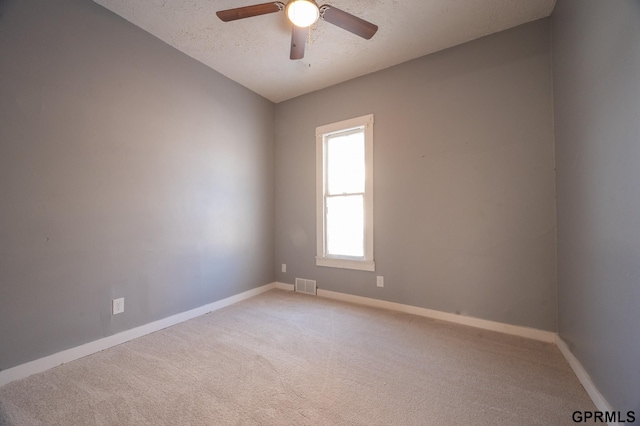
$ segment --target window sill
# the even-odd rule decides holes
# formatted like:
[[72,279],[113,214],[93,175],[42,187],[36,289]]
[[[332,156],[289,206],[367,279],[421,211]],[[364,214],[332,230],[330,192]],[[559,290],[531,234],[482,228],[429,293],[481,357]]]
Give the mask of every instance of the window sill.
[[375,271],[375,262],[372,260],[360,260],[342,259],[332,258],[316,257],[316,264],[317,266],[338,268],[347,269],[369,271]]

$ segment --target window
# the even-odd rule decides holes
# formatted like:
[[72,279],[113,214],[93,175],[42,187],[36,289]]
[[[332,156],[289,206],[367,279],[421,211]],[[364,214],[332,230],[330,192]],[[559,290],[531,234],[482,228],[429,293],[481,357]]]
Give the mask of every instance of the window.
[[317,250],[316,265],[322,266],[372,271],[376,270],[373,255],[373,114],[318,127],[316,131],[317,181]]

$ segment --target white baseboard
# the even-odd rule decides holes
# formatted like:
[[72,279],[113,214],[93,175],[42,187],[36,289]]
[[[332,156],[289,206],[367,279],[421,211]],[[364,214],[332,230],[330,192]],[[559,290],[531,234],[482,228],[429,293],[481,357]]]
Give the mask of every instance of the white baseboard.
[[[557,336],[556,343],[559,349],[569,364],[587,393],[594,403],[598,411],[609,412],[614,411],[611,406],[599,391],[582,365],[569,348],[565,341],[559,336]],[[619,426],[618,422],[611,422],[607,425],[614,426]]]
[[343,301],[416,315],[474,327],[489,330],[495,331],[550,343],[554,343],[556,340],[557,333],[526,327],[507,324],[460,315],[453,314],[440,311],[381,300],[320,289],[317,290],[318,296]]
[[280,282],[275,282],[275,288],[283,290],[292,291],[294,291],[295,287],[293,284],[289,284]]
[[273,282],[215,302],[153,322],[103,338],[38,359],[33,361],[0,371],[0,387],[13,381],[25,378],[29,376],[92,354],[174,325],[205,314],[220,309],[265,292],[275,288],[282,288],[280,283]]

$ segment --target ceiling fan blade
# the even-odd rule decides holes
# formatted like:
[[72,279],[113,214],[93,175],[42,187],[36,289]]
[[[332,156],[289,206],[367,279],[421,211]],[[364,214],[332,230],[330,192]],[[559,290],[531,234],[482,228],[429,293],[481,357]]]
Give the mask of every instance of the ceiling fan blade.
[[262,15],[276,12],[284,10],[285,7],[283,3],[279,2],[271,2],[269,3],[265,3],[231,9],[216,12],[216,14],[222,21],[226,22]]
[[301,28],[295,25],[292,25],[292,34],[290,55],[290,59],[294,60],[298,59],[302,59],[304,57],[304,53],[307,35],[307,28]]
[[320,16],[326,21],[366,39],[371,39],[378,29],[378,26],[353,15],[329,5],[324,5],[320,7]]

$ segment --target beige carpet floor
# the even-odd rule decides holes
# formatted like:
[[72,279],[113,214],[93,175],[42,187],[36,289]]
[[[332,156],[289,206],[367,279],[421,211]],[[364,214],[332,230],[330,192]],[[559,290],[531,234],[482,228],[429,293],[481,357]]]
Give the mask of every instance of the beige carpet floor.
[[596,410],[563,357],[554,345],[419,317],[282,291],[276,289],[254,298],[13,383],[0,387],[0,425],[509,425],[570,425],[573,410]]

